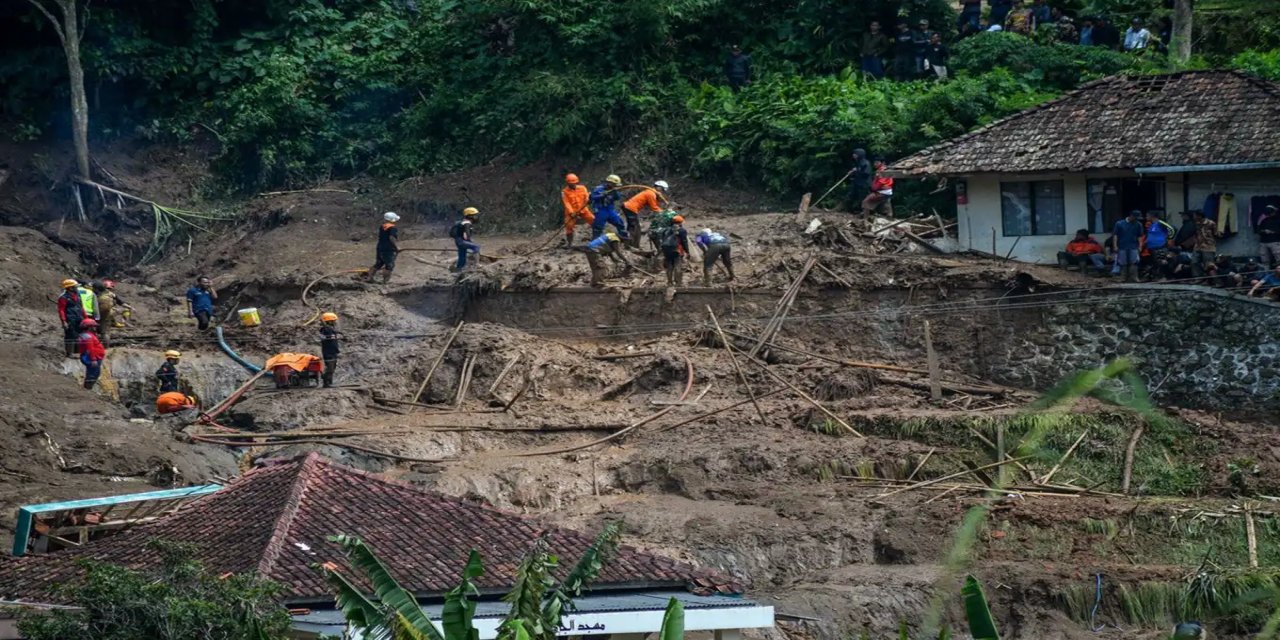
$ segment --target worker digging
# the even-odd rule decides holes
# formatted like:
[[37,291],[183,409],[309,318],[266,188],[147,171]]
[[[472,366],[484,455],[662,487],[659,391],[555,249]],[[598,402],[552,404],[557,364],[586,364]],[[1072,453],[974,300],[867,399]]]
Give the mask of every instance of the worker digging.
[[595,287],[602,286],[608,272],[602,261],[603,257],[608,257],[615,265],[620,264],[625,267],[627,273],[633,268],[624,253],[621,238],[613,232],[608,232],[590,241],[584,249],[591,274],[591,286]]
[[659,202],[660,198],[665,202],[669,187],[668,183],[662,180],[657,180],[652,187],[643,188],[635,195],[622,204],[625,211],[627,230],[629,236],[628,243],[633,247],[638,248],[641,235],[640,216],[642,212],[648,211],[652,214],[657,214],[665,209]]
[[564,216],[565,248],[573,248],[576,226],[579,221],[583,222],[590,230],[594,221],[594,216],[589,205],[590,193],[585,186],[581,185],[577,175],[569,172],[564,179],[565,185],[561,192],[561,200]]

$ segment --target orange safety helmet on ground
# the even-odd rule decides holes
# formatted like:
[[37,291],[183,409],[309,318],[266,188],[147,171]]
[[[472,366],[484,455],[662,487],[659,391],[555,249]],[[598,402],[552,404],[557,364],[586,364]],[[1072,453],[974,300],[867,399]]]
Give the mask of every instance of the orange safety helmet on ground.
[[321,320],[325,322],[336,322],[338,319],[338,314],[331,312],[326,312],[321,315]]
[[577,175],[572,173],[570,173],[565,176],[565,180],[566,184],[573,185],[579,184],[579,179]]

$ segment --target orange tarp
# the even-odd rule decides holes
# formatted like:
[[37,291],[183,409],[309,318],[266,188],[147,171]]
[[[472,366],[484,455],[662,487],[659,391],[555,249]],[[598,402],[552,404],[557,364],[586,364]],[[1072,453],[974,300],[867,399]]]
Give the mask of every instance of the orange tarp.
[[282,353],[271,357],[266,362],[265,368],[269,371],[273,370],[279,366],[287,366],[299,372],[307,370],[309,364],[320,359],[316,356],[308,354]]

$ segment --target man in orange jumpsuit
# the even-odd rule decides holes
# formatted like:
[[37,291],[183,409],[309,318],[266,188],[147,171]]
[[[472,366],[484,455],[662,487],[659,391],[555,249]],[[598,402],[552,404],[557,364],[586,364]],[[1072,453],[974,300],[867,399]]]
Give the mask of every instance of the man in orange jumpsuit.
[[589,206],[589,192],[587,188],[581,185],[578,177],[571,173],[565,176],[565,186],[562,191],[561,196],[564,213],[565,245],[567,249],[572,247],[577,220],[581,219],[588,227],[594,222],[594,216]]
[[659,193],[665,194],[669,188],[668,183],[662,180],[657,180],[652,188],[646,188],[626,201],[623,206],[627,225],[628,243],[635,247],[639,246],[640,230],[639,213],[647,208],[653,213],[659,213],[663,210],[659,202]]
[[196,408],[198,404],[195,398],[191,397],[179,392],[169,392],[159,395],[156,401],[156,409],[159,414],[169,414],[179,412],[188,409]]

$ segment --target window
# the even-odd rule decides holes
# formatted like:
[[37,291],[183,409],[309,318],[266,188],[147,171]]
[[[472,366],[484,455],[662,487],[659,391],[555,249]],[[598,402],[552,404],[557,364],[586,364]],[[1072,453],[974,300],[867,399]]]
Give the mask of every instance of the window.
[[1003,235],[1007,237],[1029,235],[1066,235],[1064,193],[1063,181],[1035,181],[1033,182],[1005,182],[1000,184],[1002,213]]

